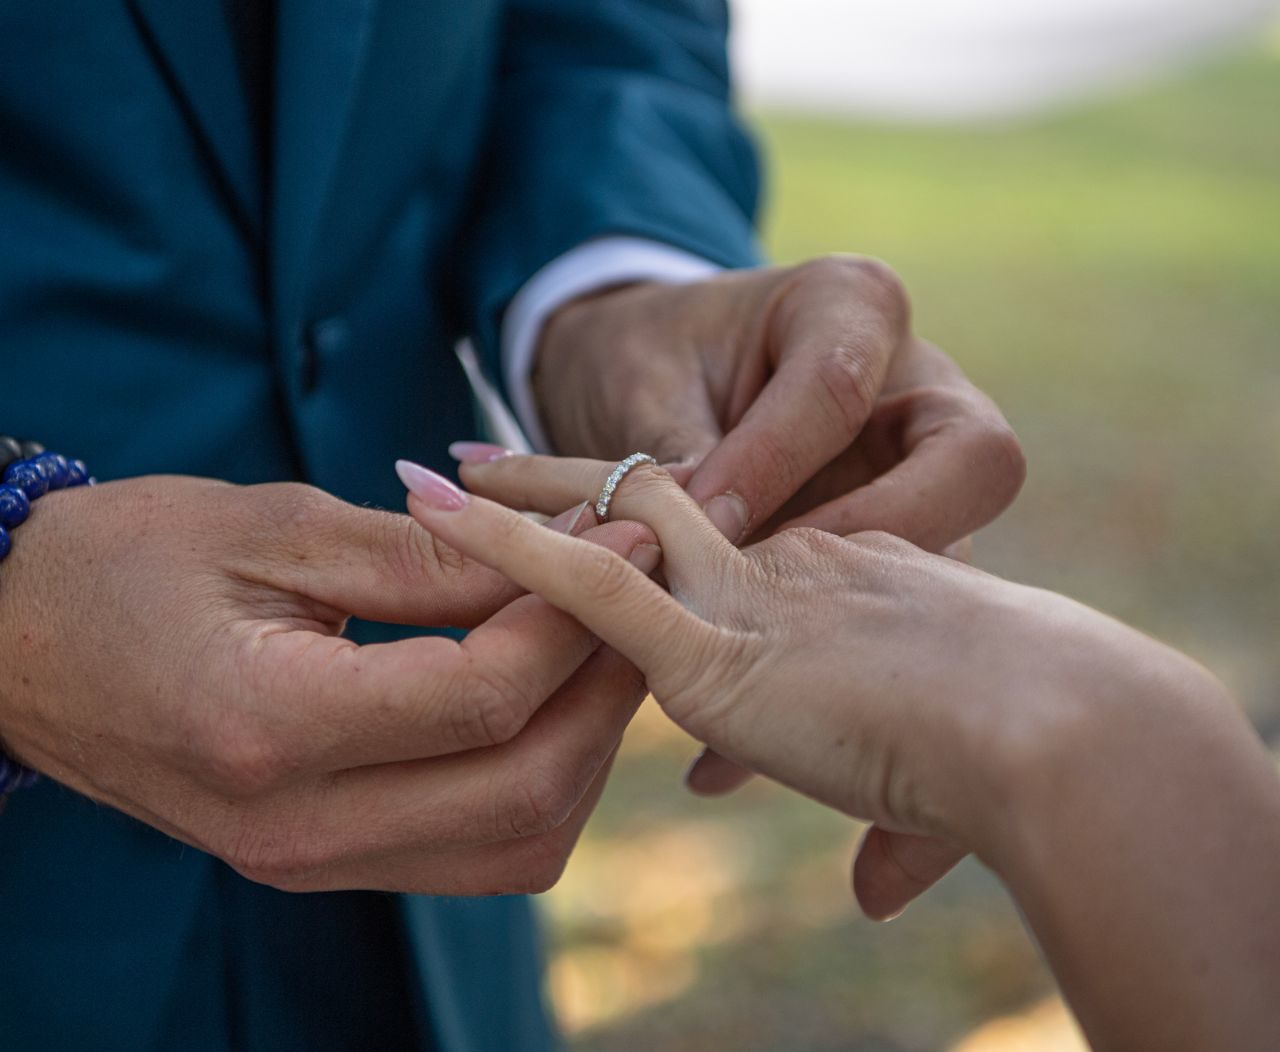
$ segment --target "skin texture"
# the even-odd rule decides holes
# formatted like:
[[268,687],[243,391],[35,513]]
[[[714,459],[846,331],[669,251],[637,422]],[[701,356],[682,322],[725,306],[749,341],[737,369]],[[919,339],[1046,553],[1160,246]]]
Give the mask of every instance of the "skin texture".
[[[445,507],[408,472],[410,511],[431,533],[499,570],[586,624],[643,670],[656,699],[678,724],[731,760],[889,833],[973,851],[1005,879],[1095,1047],[1100,1049],[1271,1050],[1280,1042],[1280,925],[1269,907],[1280,880],[1280,780],[1256,735],[1213,677],[1186,657],[1065,597],[1000,580],[879,532],[841,538],[811,529],[788,530],[740,551],[727,541],[667,471],[642,465],[619,486],[609,517],[646,523],[660,540],[667,591],[608,550],[537,528],[507,508],[478,496]],[[463,468],[470,489],[515,507],[547,510],[597,493],[612,464],[538,457],[505,457]],[[855,873],[855,890],[864,903],[878,894],[873,878]]]
[[[641,674],[615,654],[601,653],[586,631],[445,545],[422,539],[404,518],[352,509],[301,485],[237,488],[197,479],[143,478],[44,499],[6,564],[0,602],[0,741],[21,761],[214,854],[254,879],[293,889],[375,887],[458,894],[539,890],[553,884],[603,782],[607,762],[642,694]],[[623,287],[567,305],[548,324],[540,344],[537,381],[548,426],[561,448],[605,455],[644,447],[665,456],[691,458],[683,477],[735,539],[795,518],[826,530],[884,527],[939,549],[993,518],[1010,502],[1022,479],[1022,458],[1005,420],[941,352],[911,335],[908,296],[884,264],[842,256],[793,268],[744,272],[676,289],[653,285]],[[866,860],[889,909],[898,908],[957,859],[954,847],[890,836],[867,844]],[[359,649],[338,637],[348,615],[417,625],[481,627],[462,645],[439,639]],[[705,792],[732,788],[745,772],[712,753],[698,761],[689,782]],[[634,525],[600,530],[592,539],[652,559]]]
[[[405,516],[356,508],[302,485],[239,487],[205,480],[155,476],[45,497],[5,564],[0,599],[0,722],[6,751],[63,783],[212,853],[250,878],[291,890],[371,887],[451,895],[544,890],[554,883],[598,795],[614,750],[644,691],[638,672],[569,617],[424,534]],[[401,623],[475,628],[463,643],[439,637],[360,647],[339,636],[349,615]],[[596,527],[591,511],[576,507],[552,525],[577,530],[627,556],[652,537],[638,524]]]
[[[736,542],[767,536],[785,523],[839,534],[882,529],[934,552],[950,551],[1008,507],[1022,484],[1026,468],[1015,436],[999,411],[943,352],[912,332],[910,299],[900,278],[881,261],[857,256],[830,256],[791,267],[728,272],[712,280],[681,286],[638,284],[578,300],[559,311],[546,327],[533,377],[545,426],[557,453],[617,460],[637,450],[687,465],[679,477],[725,535]],[[861,866],[880,890],[884,915],[898,911],[961,858],[953,846],[879,831],[867,841]],[[710,750],[692,766],[687,781],[696,792],[719,793],[740,786],[747,773]]]

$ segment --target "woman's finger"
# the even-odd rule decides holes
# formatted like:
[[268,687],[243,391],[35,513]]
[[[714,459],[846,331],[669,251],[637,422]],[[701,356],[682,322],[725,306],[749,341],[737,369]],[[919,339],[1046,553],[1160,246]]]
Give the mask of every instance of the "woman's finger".
[[451,448],[460,461],[459,474],[469,490],[515,509],[553,514],[581,501],[594,502],[613,465],[592,459],[513,454],[477,459],[468,459],[469,443],[456,443]]
[[753,775],[751,771],[727,759],[711,748],[706,746],[691,764],[685,775],[685,785],[693,793],[703,796],[720,796],[734,791],[752,779]]
[[[626,474],[613,495],[608,514],[612,520],[628,519],[642,522],[656,534],[662,547],[668,579],[686,574],[693,568],[704,565],[708,554],[729,559],[736,551],[666,469],[642,463]],[[617,464],[586,459],[512,455],[486,461],[462,464],[461,477],[472,492],[513,508],[551,513],[585,500],[594,504]]]
[[853,873],[854,893],[863,912],[872,920],[888,920],[897,916],[917,897],[931,887],[965,857],[967,852],[958,846],[936,838],[893,832],[873,824],[868,830],[855,857]]
[[[430,532],[468,556],[490,566],[572,616],[631,659],[647,674],[668,670],[691,645],[712,640],[715,630],[683,607],[647,576],[647,571],[590,542],[545,530],[516,512],[481,497],[466,494],[435,473],[411,462],[399,461],[396,468],[410,493],[409,512]],[[622,516],[652,525],[668,559],[667,543],[687,554],[700,542],[699,554],[708,551],[707,531],[736,558],[739,553],[725,542],[683,493],[659,471],[636,469],[649,477],[624,481],[613,499]]]

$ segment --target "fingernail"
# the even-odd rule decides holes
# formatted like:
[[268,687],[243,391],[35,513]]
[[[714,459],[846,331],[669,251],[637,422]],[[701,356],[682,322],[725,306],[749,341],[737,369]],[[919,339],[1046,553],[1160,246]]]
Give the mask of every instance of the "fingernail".
[[728,539],[735,543],[740,540],[747,527],[749,514],[744,501],[736,493],[728,492],[712,498],[704,507],[707,516]]
[[579,505],[554,517],[545,524],[549,529],[572,536],[594,525],[594,514],[589,518],[585,515],[590,503],[585,501]]
[[444,477],[416,463],[405,460],[398,460],[395,465],[397,474],[410,493],[430,508],[444,511],[459,510],[468,503],[468,495]]
[[899,918],[906,912],[907,906],[905,905],[896,911],[887,915],[875,919],[877,923],[886,924]]
[[629,557],[629,561],[646,575],[652,573],[658,566],[662,559],[661,548],[655,544],[639,544],[633,550]]
[[683,785],[691,792],[698,795],[705,795],[705,777],[700,761],[706,753],[705,748],[688,765],[683,776]]
[[504,447],[492,444],[472,441],[459,441],[451,444],[448,448],[449,455],[463,464],[473,464],[488,463],[501,458],[512,455],[512,451]]

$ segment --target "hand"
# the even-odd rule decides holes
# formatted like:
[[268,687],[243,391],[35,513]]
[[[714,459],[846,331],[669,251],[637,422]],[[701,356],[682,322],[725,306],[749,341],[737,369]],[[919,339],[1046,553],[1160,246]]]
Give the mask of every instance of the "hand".
[[[633,470],[614,497],[612,515],[648,523],[660,540],[670,595],[608,553],[536,530],[514,513],[475,497],[459,510],[440,510],[411,498],[410,511],[431,531],[475,559],[483,560],[581,620],[641,668],[656,699],[679,725],[729,759],[903,837],[928,837],[955,850],[989,847],[1004,818],[1013,778],[1034,767],[1035,751],[1087,725],[1074,699],[1097,696],[1093,684],[1073,693],[1082,675],[1122,680],[1135,652],[1118,647],[1109,632],[1156,645],[1065,599],[997,579],[884,534],[861,534],[845,539],[810,529],[789,530],[738,552],[664,470],[643,467]],[[597,493],[612,465],[592,461],[509,457],[463,467],[469,488],[514,506],[546,510]],[[885,915],[884,889],[856,874],[858,898],[870,916]],[[1102,671],[1079,668],[1078,653],[1090,653]],[[1114,667],[1096,659],[1098,654],[1116,654]],[[1046,654],[1045,637],[1059,645]]]
[[[676,722],[725,756],[884,830],[973,850],[1005,881],[1095,1048],[1274,1048],[1280,1029],[1273,993],[1280,976],[1280,928],[1265,911],[1280,877],[1280,789],[1271,755],[1218,682],[1184,656],[1062,596],[1007,583],[879,532],[842,538],[810,529],[788,530],[740,552],[727,542],[668,472],[648,465],[634,469],[614,494],[611,514],[648,522],[660,540],[671,595],[609,551],[540,529],[509,509],[479,497],[442,506],[430,490],[415,490],[410,511],[438,537],[499,569],[589,626],[643,669],[656,699]],[[555,507],[597,492],[612,464],[511,457],[465,468],[467,484],[516,506]],[[878,915],[877,891],[855,875],[854,890],[867,912]]]
[[[766,536],[783,525],[805,525],[841,535],[883,529],[939,553],[992,520],[1012,502],[1026,473],[1018,443],[999,411],[941,351],[911,333],[909,299],[898,277],[881,262],[858,257],[829,257],[794,267],[731,272],[706,282],[681,286],[641,284],[586,297],[562,308],[544,330],[534,385],[549,435],[560,453],[617,459],[639,449],[666,461],[690,459],[688,491],[732,540]],[[860,868],[885,896],[887,912],[895,912],[959,861],[955,850],[916,838],[899,838],[874,830],[865,845]],[[744,773],[711,752],[705,753],[689,771],[689,787],[706,794],[727,791],[741,783]]]
[[[378,888],[450,895],[542,890],[554,882],[600,790],[609,760],[644,691],[638,672],[565,615],[422,532],[407,516],[360,509],[299,484],[241,487],[190,478],[150,477],[45,497],[0,572],[0,738],[18,760],[220,858],[250,878],[292,890]],[[349,615],[407,624],[476,628],[462,643],[436,636],[361,648],[339,636]],[[625,556],[649,536],[645,528],[618,523],[586,533]],[[595,523],[588,509],[576,528]]]
[[785,521],[842,534],[883,529],[937,552],[991,521],[1014,499],[1024,477],[1024,463],[1016,439],[998,410],[941,351],[911,334],[908,297],[896,275],[877,260],[833,256],[795,267],[732,272],[691,285],[637,284],[574,301],[556,313],[544,330],[536,365],[535,388],[550,438],[560,453],[616,460],[639,449],[663,461],[692,460],[696,465],[687,490],[735,543]]

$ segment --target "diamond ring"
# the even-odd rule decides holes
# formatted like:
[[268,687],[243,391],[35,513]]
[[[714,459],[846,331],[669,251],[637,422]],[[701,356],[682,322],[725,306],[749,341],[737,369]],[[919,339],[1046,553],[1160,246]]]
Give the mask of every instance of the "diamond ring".
[[595,513],[601,523],[608,521],[610,505],[615,492],[624,477],[634,468],[642,464],[657,464],[656,458],[647,454],[638,452],[630,455],[618,463],[608,477],[595,503]]

